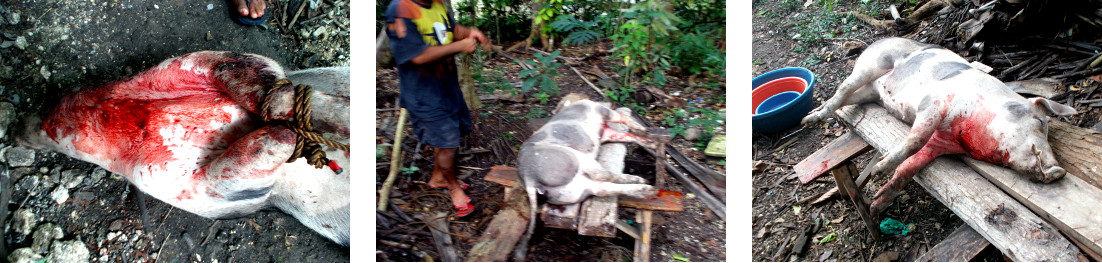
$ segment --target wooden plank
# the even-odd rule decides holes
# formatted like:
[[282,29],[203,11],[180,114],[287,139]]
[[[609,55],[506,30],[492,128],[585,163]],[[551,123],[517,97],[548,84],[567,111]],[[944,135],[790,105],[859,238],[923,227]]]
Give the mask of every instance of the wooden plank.
[[1063,168],[1085,182],[1102,189],[1102,135],[1087,129],[1080,128],[1064,122],[1056,121],[1049,121],[1049,142],[1053,149],[1056,158]]
[[918,262],[965,262],[970,261],[977,255],[986,248],[991,245],[982,235],[966,224],[963,224],[942,241],[917,259]]
[[638,198],[627,196],[620,196],[618,203],[619,206],[646,210],[661,211],[676,211],[674,212],[684,211],[683,201],[684,197],[684,194],[679,192],[664,190],[659,190],[659,193],[655,197],[645,198]]
[[1048,184],[1034,183],[1026,176],[1009,169],[1001,167],[966,157],[962,157],[963,161],[1000,188],[1036,213],[1079,244],[1084,251],[1096,258],[1102,251],[1102,246],[1098,243],[1102,241],[1102,210],[1097,208],[1102,202],[1102,190],[1094,187],[1077,176],[1065,176],[1064,178]]
[[579,213],[580,205],[578,204],[563,205],[543,204],[540,211],[542,221],[544,226],[547,227],[570,230],[578,230]]
[[[618,217],[618,208],[617,204],[619,197],[615,196],[603,197],[598,197],[594,196],[582,201],[578,231],[579,235],[609,237],[615,237],[616,232],[615,223]],[[597,160],[606,170],[615,173],[622,173],[625,167],[624,159],[627,154],[627,148],[625,143],[607,143],[599,146]],[[609,128],[622,132],[627,132],[628,128],[624,125],[620,124],[609,124]],[[626,108],[616,109],[622,112],[627,111]],[[630,110],[626,113],[630,114]]]
[[498,165],[491,168],[491,170],[484,178],[485,181],[496,183],[503,185],[507,188],[518,186],[520,185],[519,180],[518,172],[517,168],[505,166]]
[[[1012,260],[1017,261],[1078,261],[1078,249],[1059,233],[1053,225],[1045,221],[976,172],[963,163],[951,157],[942,157],[933,161],[916,176],[914,180],[966,222]],[[875,105],[849,106],[842,108],[836,112],[855,132],[882,154],[901,142],[909,131],[909,126],[891,116],[882,107]],[[1056,195],[1062,193],[1048,190],[1047,195]],[[1102,222],[1102,218],[1094,218],[1095,222]]]
[[497,212],[477,241],[472,247],[468,254],[467,262],[495,262],[506,261],[523,234],[526,230],[528,221],[528,202],[525,191],[519,187],[505,188],[505,207]]
[[859,136],[851,132],[847,132],[832,141],[822,148],[813,153],[798,163],[793,169],[799,178],[801,184],[806,184],[811,181],[842,163],[850,160],[873,148]]
[[879,225],[875,219],[875,215],[872,215],[869,210],[869,202],[863,196],[863,191],[857,186],[853,180],[853,175],[859,174],[855,165],[851,162],[847,162],[841,166],[834,168],[831,172],[841,193],[854,204],[855,209],[875,240],[880,241],[880,236]]

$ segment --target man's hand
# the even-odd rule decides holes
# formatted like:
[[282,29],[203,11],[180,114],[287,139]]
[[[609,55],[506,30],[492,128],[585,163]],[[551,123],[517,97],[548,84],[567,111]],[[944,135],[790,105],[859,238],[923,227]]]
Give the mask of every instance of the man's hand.
[[476,39],[470,37],[453,43],[456,47],[458,51],[458,52],[465,53],[472,53],[475,51],[476,45]]
[[482,47],[484,51],[489,51],[492,46],[490,43],[489,39],[479,30],[475,28],[471,28],[471,32],[468,34],[470,34],[468,38],[476,40]]

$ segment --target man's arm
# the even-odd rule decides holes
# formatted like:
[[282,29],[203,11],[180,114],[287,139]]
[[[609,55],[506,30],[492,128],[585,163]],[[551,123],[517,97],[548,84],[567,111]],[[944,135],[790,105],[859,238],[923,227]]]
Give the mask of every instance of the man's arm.
[[455,41],[445,45],[435,46],[431,46],[427,48],[421,53],[410,60],[411,63],[418,65],[432,62],[451,55],[462,52],[463,53],[473,53],[475,48],[475,43],[474,39],[465,39],[460,41]]

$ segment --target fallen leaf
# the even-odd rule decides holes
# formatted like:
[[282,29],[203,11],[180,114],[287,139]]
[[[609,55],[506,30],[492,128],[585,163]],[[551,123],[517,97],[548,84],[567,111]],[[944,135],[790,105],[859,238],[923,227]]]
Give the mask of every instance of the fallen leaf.
[[688,258],[675,253],[672,257],[673,259],[678,260],[685,262],[687,262],[691,260]]
[[758,232],[756,236],[756,238],[760,239],[760,238],[764,237],[764,235],[768,233],[768,226],[761,228]]
[[793,206],[793,210],[795,215],[799,216],[801,211],[801,207],[799,206]]
[[845,218],[845,214],[842,215],[842,216],[836,219],[829,221],[833,224],[838,224],[842,222]]
[[824,261],[832,255],[833,251],[833,249],[827,249],[819,258],[819,262],[823,262]]

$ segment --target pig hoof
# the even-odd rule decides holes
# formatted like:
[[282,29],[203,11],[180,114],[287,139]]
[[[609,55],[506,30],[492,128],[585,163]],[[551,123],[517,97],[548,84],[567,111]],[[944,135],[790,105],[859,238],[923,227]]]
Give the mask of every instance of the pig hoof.
[[817,111],[810,114],[802,119],[801,123],[804,127],[808,127],[812,125],[817,124],[821,119]]
[[1066,175],[1066,171],[1062,168],[1057,166],[1053,166],[1045,170],[1040,178],[1042,183],[1050,183],[1056,180],[1060,179]]
[[658,189],[652,186],[649,186],[645,187],[642,193],[644,195],[640,197],[643,198],[644,198],[656,196],[658,193]]

